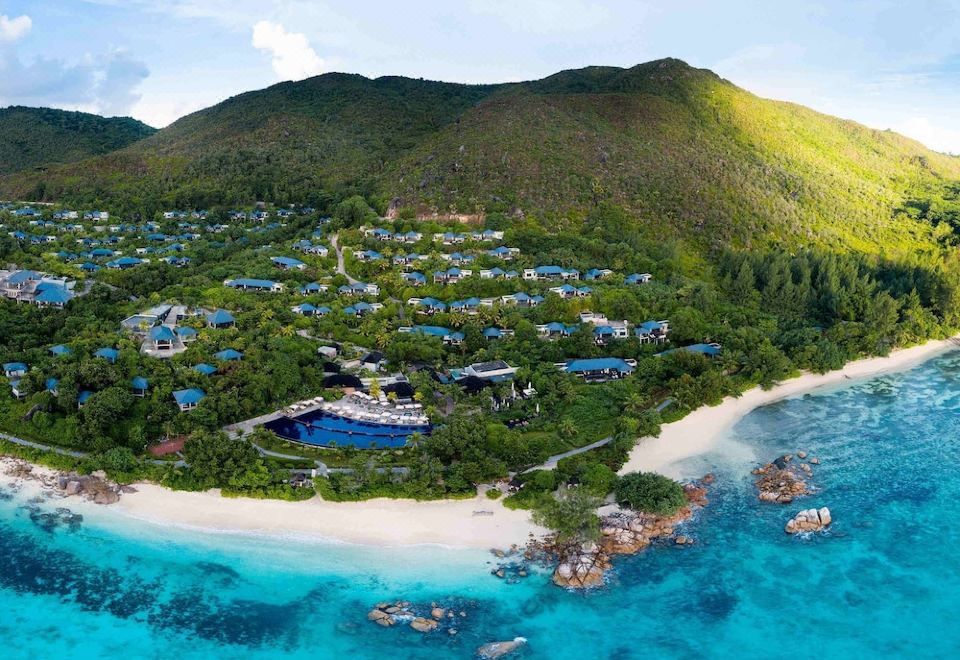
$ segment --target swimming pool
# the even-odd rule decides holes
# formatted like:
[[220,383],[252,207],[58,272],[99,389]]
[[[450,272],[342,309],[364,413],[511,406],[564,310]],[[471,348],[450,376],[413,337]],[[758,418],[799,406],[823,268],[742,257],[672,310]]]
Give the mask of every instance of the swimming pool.
[[352,446],[363,449],[403,447],[412,433],[429,434],[431,427],[427,425],[388,425],[350,419],[322,411],[315,411],[291,418],[283,417],[265,424],[264,427],[285,439],[317,446]]

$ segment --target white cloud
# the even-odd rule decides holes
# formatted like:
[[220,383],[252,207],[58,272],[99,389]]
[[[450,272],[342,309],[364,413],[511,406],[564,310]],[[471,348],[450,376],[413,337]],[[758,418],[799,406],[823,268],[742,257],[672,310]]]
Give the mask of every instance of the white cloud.
[[17,40],[29,32],[32,26],[32,22],[30,17],[26,15],[22,15],[15,18],[11,18],[6,15],[0,15],[0,43],[7,42],[12,42]]
[[322,73],[326,70],[326,64],[315,52],[304,34],[287,32],[281,24],[262,20],[253,26],[252,45],[259,50],[268,51],[272,56],[272,66],[277,76],[282,80],[299,80]]
[[49,106],[112,115],[126,114],[139,99],[138,86],[150,74],[145,64],[131,57],[125,50],[115,50],[100,56],[86,55],[80,62],[70,63],[57,59],[42,57],[23,62],[11,49],[0,49],[0,68],[3,84],[0,88],[0,105],[17,104],[32,106]]
[[894,126],[892,130],[917,140],[932,149],[955,154],[960,154],[960,130],[937,125],[925,117],[911,117],[899,124]]

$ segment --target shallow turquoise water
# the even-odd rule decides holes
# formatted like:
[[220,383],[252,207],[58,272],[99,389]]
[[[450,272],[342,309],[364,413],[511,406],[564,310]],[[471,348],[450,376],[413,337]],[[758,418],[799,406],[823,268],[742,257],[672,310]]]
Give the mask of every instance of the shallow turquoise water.
[[[690,460],[684,471],[694,476],[713,464],[718,479],[711,492],[711,504],[685,527],[699,542],[693,547],[658,546],[634,557],[619,558],[608,587],[583,595],[553,588],[543,574],[510,585],[489,575],[491,555],[432,547],[384,550],[235,535],[205,535],[121,519],[107,508],[87,516],[77,530],[63,524],[51,530],[33,520],[22,496],[10,493],[0,506],[0,629],[8,656],[87,657],[268,658],[289,656],[371,658],[471,657],[479,643],[522,635],[530,641],[515,658],[768,657],[796,652],[833,657],[954,656],[960,645],[960,626],[954,619],[960,604],[960,531],[953,522],[960,512],[960,354],[954,353],[909,371],[783,402],[757,410],[739,423],[714,455]],[[791,506],[761,505],[752,490],[750,467],[797,449],[823,458],[813,480],[819,492]],[[456,622],[459,635],[415,633],[404,625],[385,630],[364,620],[374,602],[402,597],[426,605],[436,600],[468,613]],[[829,533],[805,538],[790,538],[781,531],[787,518],[800,508],[829,505],[836,521]],[[58,506],[49,502],[38,505],[43,512]]]

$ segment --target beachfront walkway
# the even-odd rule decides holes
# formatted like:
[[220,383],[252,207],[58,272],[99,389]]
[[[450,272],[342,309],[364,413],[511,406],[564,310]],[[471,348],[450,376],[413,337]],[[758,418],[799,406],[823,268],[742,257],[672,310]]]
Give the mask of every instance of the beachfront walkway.
[[[0,440],[9,442],[18,445],[55,453],[76,458],[84,458],[90,455],[89,452],[84,452],[76,450],[71,450],[55,446],[38,443],[0,432]],[[148,462],[159,465],[170,465],[170,461],[165,461],[158,459],[150,459]],[[180,467],[187,466],[183,460],[179,460],[172,464]]]
[[556,468],[560,460],[573,456],[598,448],[602,447],[608,444],[613,440],[612,435],[603,439],[582,447],[570,450],[566,452],[549,457],[545,462],[537,466],[531,467],[523,472],[530,472],[538,470],[552,470]]

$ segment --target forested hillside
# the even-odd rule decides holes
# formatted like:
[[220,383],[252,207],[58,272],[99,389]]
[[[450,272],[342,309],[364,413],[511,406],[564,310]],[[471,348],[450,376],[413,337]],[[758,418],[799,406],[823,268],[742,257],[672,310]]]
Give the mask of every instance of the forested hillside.
[[137,120],[127,117],[107,118],[92,114],[44,108],[30,108],[18,106],[0,108],[0,174],[4,174],[76,161],[117,150],[153,134],[157,130]]
[[625,208],[651,236],[680,238],[701,246],[811,245],[889,255],[932,252],[953,241],[959,217],[960,159],[938,154],[897,134],[874,130],[790,104],[761,99],[704,70],[695,69],[677,60],[660,60],[631,68],[597,67],[563,72],[539,81],[489,86],[462,85],[392,77],[370,80],[357,75],[329,74],[244,94],[184,118],[151,137],[107,155],[64,166],[0,177],[0,196],[78,204],[108,204],[125,212],[151,214],[163,208],[205,208],[258,202],[305,203],[321,208],[359,192],[383,212],[406,217],[459,214],[478,217],[491,212],[533,216],[548,224],[580,218],[602,201]]

